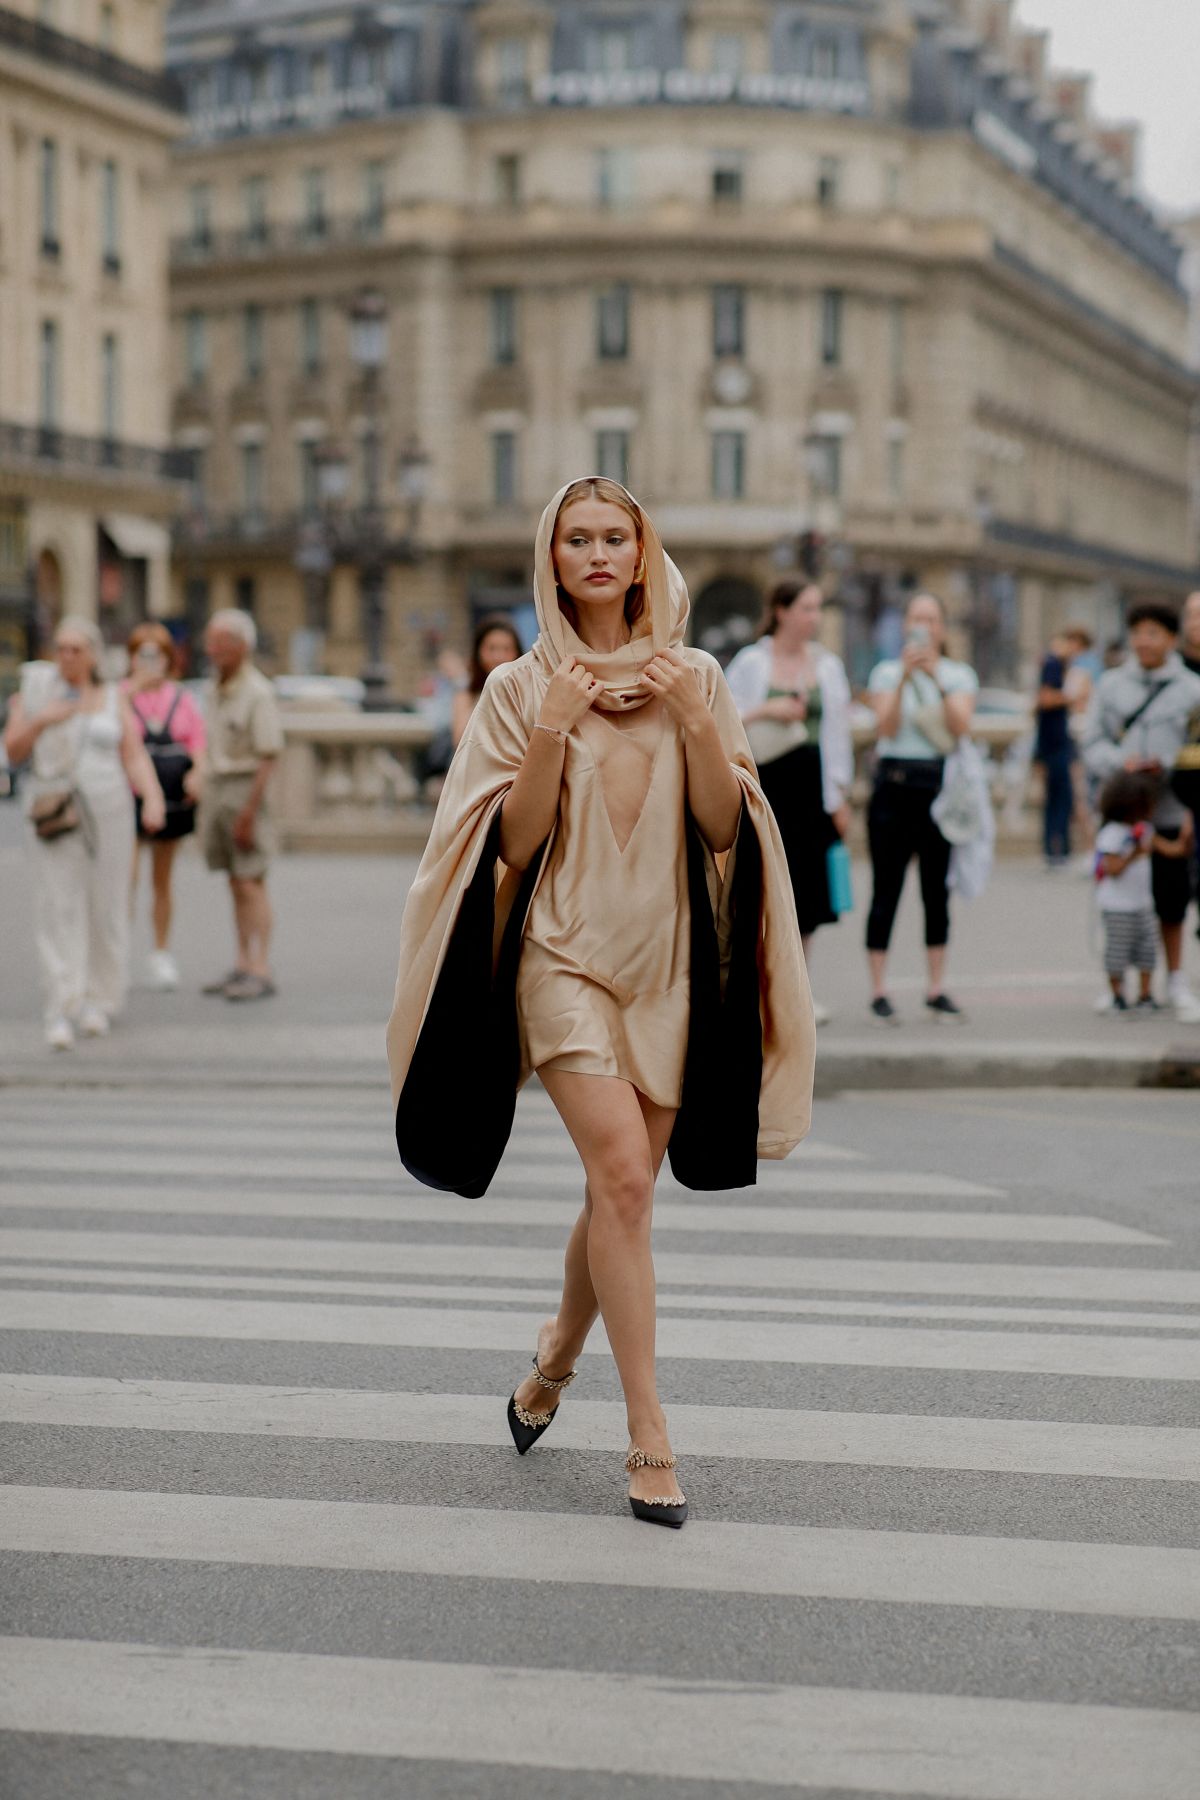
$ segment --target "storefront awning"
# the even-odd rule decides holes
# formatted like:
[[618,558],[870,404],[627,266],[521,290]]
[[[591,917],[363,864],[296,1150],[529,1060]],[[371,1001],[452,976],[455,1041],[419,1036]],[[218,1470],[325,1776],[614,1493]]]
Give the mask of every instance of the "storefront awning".
[[159,522],[134,515],[117,514],[104,516],[102,526],[123,557],[134,560],[142,559],[154,560],[168,556],[170,541],[167,528]]

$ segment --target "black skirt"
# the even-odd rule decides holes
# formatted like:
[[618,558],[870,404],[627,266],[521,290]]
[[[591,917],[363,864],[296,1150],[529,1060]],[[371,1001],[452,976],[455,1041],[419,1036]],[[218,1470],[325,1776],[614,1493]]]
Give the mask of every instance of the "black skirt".
[[760,783],[780,829],[793,888],[800,932],[807,936],[823,925],[838,922],[830,904],[826,854],[839,835],[824,807],[821,752],[817,745],[802,745],[759,767]]

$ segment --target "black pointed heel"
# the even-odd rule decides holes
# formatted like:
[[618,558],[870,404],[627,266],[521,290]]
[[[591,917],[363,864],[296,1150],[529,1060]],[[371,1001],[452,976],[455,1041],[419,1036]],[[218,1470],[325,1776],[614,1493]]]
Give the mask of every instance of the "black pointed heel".
[[[531,1411],[517,1405],[514,1391],[508,1402],[507,1420],[518,1454],[524,1455],[545,1432],[553,1420],[558,1409],[557,1404],[547,1412]],[[546,1390],[557,1393],[563,1391],[576,1379],[577,1371],[573,1369],[562,1379],[552,1379],[544,1375],[540,1368],[535,1354],[532,1361],[535,1380]]]
[[[642,1499],[629,1495],[629,1503],[634,1517],[640,1520],[677,1529],[683,1526],[688,1516],[689,1508],[685,1497],[656,1497]],[[677,1461],[674,1455],[663,1457],[650,1456],[634,1445],[627,1456],[625,1466],[628,1473],[632,1474],[644,1467],[675,1469]]]

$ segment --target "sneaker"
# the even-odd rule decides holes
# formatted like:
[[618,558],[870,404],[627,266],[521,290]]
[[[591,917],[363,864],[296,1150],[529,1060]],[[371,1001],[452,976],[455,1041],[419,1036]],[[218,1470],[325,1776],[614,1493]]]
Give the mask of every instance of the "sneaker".
[[819,1027],[829,1023],[832,1015],[829,1009],[814,999],[813,1004],[813,1014],[815,1026]]
[[875,1023],[882,1025],[898,1025],[900,1021],[895,1009],[887,996],[880,996],[871,1002],[870,1011]]
[[965,1016],[961,1008],[944,993],[934,996],[927,996],[925,1000],[926,1013],[934,1022],[953,1023],[965,1023]]
[[1154,1015],[1164,1010],[1160,1003],[1151,995],[1139,997],[1132,1008],[1133,1012],[1142,1016],[1149,1016]]
[[1121,994],[1110,993],[1103,998],[1103,1004],[1099,999],[1094,1007],[1096,1011],[1111,1015],[1125,1014],[1131,1011],[1129,1001]]
[[149,954],[146,967],[147,981],[150,988],[163,992],[174,991],[179,987],[180,973],[176,962],[172,954],[165,950],[156,950]]
[[67,1051],[73,1048],[75,1043],[75,1034],[71,1023],[66,1017],[59,1017],[48,1026],[46,1032],[46,1042],[51,1049],[57,1051]]
[[80,1012],[78,1020],[78,1030],[81,1035],[87,1037],[102,1037],[108,1035],[110,1028],[110,1019],[100,1008],[93,1005],[86,1005]]
[[1183,1024],[1200,1024],[1200,1002],[1186,989],[1171,996],[1171,1004],[1177,1022]]

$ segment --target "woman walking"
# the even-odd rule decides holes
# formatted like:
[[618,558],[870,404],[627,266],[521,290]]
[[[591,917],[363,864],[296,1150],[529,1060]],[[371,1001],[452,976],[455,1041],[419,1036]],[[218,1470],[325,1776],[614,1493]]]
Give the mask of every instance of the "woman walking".
[[152,881],[152,923],[155,946],[148,959],[147,974],[150,987],[170,992],[179,986],[179,969],[169,947],[173,910],[172,878],[178,844],[195,830],[200,767],[207,737],[201,711],[191,696],[172,678],[176,661],[175,645],[165,626],[154,620],[137,625],[129,639],[130,674],[123,688],[164,792],[167,818],[157,834],[147,831],[139,806],[131,885],[136,896],[141,845],[148,846]]
[[450,771],[428,847],[404,913],[396,1000],[388,1032],[399,1146],[406,1168],[431,1185],[477,1196],[487,1189],[511,1129],[517,1087],[535,1070],[563,1119],[584,1166],[584,1204],[567,1246],[562,1301],[539,1334],[532,1372],[509,1399],[509,1429],[522,1455],[548,1429],[596,1317],[601,1314],[626,1398],[630,1508],[639,1519],[679,1527],[687,1516],[655,1377],[655,1281],[649,1241],[654,1183],[665,1154],[685,1186],[713,1188],[753,1183],[756,1156],[784,1157],[809,1128],[813,1056],[811,1008],[783,845],[757,782],[741,722],[715,660],[683,645],[689,598],[651,523],[622,486],[596,478],[569,484],[546,507],[535,543],[535,591],[540,636],[531,652],[490,675]]
[[960,1021],[963,1013],[944,991],[945,958],[949,932],[948,888],[951,848],[930,814],[942,785],[946,755],[970,729],[978,683],[974,670],[943,655],[947,627],[941,602],[931,594],[917,594],[905,614],[906,637],[901,657],[878,664],[869,679],[869,694],[877,718],[878,766],[867,820],[874,887],[866,937],[872,992],[871,1013],[878,1024],[898,1024],[898,1016],[886,990],[886,963],[891,934],[908,865],[917,856],[924,912],[928,978],[925,1005],[929,1017],[941,1021]]
[[[761,786],[777,820],[787,856],[806,961],[811,957],[812,939],[819,926],[838,922],[829,891],[828,848],[847,837],[850,821],[847,797],[853,775],[853,753],[849,719],[850,692],[842,661],[818,642],[824,594],[818,584],[787,580],[772,588],[760,639],[735,655],[726,674],[757,764]],[[813,1005],[816,1024],[826,1023],[831,1015],[825,1007]]]
[[134,839],[133,790],[141,796],[144,827],[151,833],[162,827],[165,815],[162,791],[127,701],[101,674],[102,638],[91,621],[67,617],[55,637],[55,667],[39,662],[26,667],[20,692],[11,703],[4,744],[12,763],[33,758],[30,806],[36,946],[44,985],[47,1042],[56,1050],[70,1050],[77,1034],[102,1037],[123,1005],[128,985],[129,935],[129,875]]

